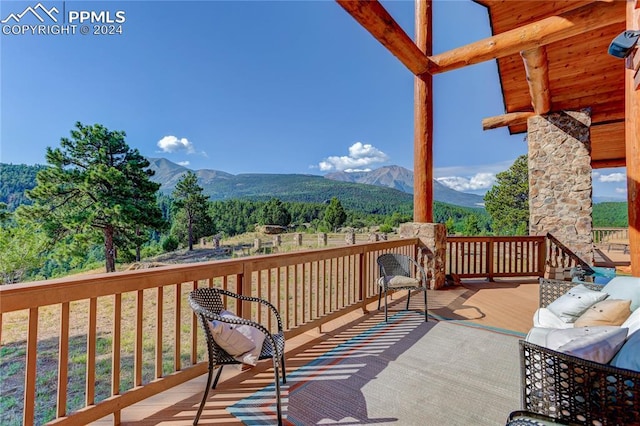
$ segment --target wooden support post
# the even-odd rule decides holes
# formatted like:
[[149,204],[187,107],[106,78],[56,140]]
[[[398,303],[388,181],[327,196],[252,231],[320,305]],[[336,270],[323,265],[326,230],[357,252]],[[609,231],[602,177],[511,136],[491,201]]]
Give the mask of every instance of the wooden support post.
[[[433,77],[429,74],[424,74],[414,79],[414,222],[425,223],[433,223],[433,81]],[[426,55],[430,55],[432,51],[432,0],[416,0],[416,9],[415,13],[416,25],[416,44]]]
[[524,62],[525,70],[531,98],[531,103],[536,114],[539,115],[545,114],[551,110],[551,103],[549,89],[548,62],[545,46],[520,52]]
[[[628,201],[629,233],[631,272],[633,276],[640,277],[640,214],[638,206],[640,205],[640,90],[636,88],[635,78],[637,70],[634,66],[626,68],[625,81],[626,92],[625,97],[625,127]],[[640,6],[636,0],[627,0],[626,18],[627,18],[627,30],[640,30]],[[640,49],[636,48],[634,57],[640,55]],[[636,62],[632,58],[627,64]]]

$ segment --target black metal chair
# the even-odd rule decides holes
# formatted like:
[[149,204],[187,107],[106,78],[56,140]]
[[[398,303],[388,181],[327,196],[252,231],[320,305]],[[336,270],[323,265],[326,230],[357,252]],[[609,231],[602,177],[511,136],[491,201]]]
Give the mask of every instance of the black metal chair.
[[[193,424],[197,424],[203,410],[210,388],[215,389],[224,365],[239,364],[241,363],[221,348],[214,339],[208,323],[214,320],[236,325],[250,325],[262,331],[266,336],[259,356],[259,360],[271,358],[273,362],[278,424],[282,425],[282,418],[279,373],[280,367],[282,372],[282,382],[286,384],[286,377],[284,351],[285,341],[281,318],[275,307],[267,301],[259,298],[240,295],[226,290],[215,288],[199,288],[192,291],[189,296],[189,304],[198,317],[200,325],[205,334],[208,352],[208,378],[203,397]],[[277,333],[271,333],[263,325],[249,320],[224,317],[219,314],[225,309],[222,296],[234,298],[240,302],[246,301],[259,303],[268,307],[277,321]],[[213,372],[217,367],[218,371],[212,385]]]
[[385,298],[385,322],[388,322],[387,297],[388,290],[409,290],[407,300],[407,311],[409,307],[410,298],[412,290],[416,290],[423,291],[425,307],[424,308],[425,321],[428,321],[427,298],[427,276],[423,267],[412,258],[401,254],[390,253],[381,255],[377,259],[380,271],[380,277],[378,281],[379,287],[379,294],[378,309],[380,309],[382,293],[384,290]]

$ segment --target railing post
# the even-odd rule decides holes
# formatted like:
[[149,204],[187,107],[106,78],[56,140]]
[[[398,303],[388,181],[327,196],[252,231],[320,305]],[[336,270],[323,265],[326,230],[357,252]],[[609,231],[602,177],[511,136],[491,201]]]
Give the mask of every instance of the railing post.
[[540,277],[544,277],[545,271],[546,262],[547,244],[547,240],[544,236],[539,243],[537,261],[538,262],[537,266],[538,276]]
[[358,274],[359,278],[358,289],[358,297],[362,304],[362,308],[363,314],[367,314],[369,312],[366,308],[366,292],[365,283],[369,280],[368,274],[364,271],[368,271],[367,262],[366,263],[367,253],[363,247],[358,255]]
[[487,242],[487,263],[486,268],[488,276],[488,281],[492,282],[494,278],[494,241],[491,237]]

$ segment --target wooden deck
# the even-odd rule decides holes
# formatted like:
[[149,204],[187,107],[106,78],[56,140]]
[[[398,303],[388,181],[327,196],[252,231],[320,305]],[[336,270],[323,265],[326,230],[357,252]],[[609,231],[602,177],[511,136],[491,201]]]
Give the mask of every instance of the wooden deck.
[[[512,335],[524,335],[532,325],[532,316],[538,304],[538,285],[536,279],[505,279],[497,282],[475,281],[463,281],[462,285],[428,292],[430,321],[450,321]],[[201,398],[206,379],[204,375],[122,410],[121,424],[154,425],[186,425],[191,424]],[[366,306],[371,311],[364,315],[360,309],[321,326],[322,330],[314,329],[287,341],[287,359],[296,358],[286,366],[289,373],[300,367],[301,362],[309,362],[308,352],[318,356],[344,342],[346,336],[356,336],[364,329],[385,320],[383,314],[377,310],[377,302]],[[211,393],[200,424],[242,424],[242,422],[228,412],[225,408],[273,382],[273,378],[267,361],[244,373],[233,367],[226,367],[217,389]],[[405,309],[405,292],[393,296],[390,305],[390,312]],[[113,416],[109,416],[93,424],[103,425],[113,424]],[[411,308],[421,309],[420,296],[412,299]],[[455,377],[456,371],[452,367],[450,374]],[[488,333],[488,338],[496,334]]]

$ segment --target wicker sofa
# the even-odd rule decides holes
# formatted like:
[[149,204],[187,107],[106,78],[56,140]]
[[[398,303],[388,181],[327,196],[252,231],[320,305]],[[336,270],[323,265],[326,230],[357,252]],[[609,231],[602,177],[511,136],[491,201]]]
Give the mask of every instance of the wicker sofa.
[[[520,343],[521,374],[522,386],[522,406],[524,410],[558,419],[568,424],[603,425],[640,425],[640,372],[592,361],[548,348],[523,339]],[[574,287],[578,283],[572,282],[540,279],[540,308],[544,308]],[[627,280],[628,284],[640,294],[640,278]],[[582,282],[585,287],[600,291],[602,286]],[[628,329],[634,332],[638,329],[632,324]],[[633,333],[629,333],[625,341],[629,342]],[[632,340],[638,340],[639,334]]]

